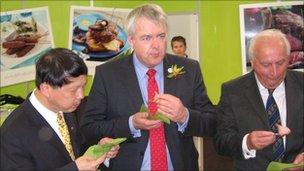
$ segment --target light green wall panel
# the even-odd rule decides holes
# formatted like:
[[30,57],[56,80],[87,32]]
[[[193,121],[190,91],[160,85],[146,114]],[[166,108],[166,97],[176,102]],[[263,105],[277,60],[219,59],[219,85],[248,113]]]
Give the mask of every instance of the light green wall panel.
[[[217,104],[220,96],[220,87],[222,83],[226,81],[241,75],[241,53],[239,15],[239,4],[253,3],[270,2],[272,1],[169,1],[113,1],[107,0],[109,1],[95,1],[94,6],[99,7],[132,8],[145,3],[155,3],[161,5],[166,13],[184,13],[195,12],[199,14],[200,40],[200,62],[208,94],[214,104]],[[69,10],[71,5],[89,6],[89,0],[85,1],[43,1],[21,0],[19,1],[1,1],[1,11],[17,10],[18,9],[45,6],[49,6],[49,10],[51,18],[52,29],[56,47],[68,47],[69,21],[70,14]],[[29,82],[1,88],[1,94],[7,93],[24,97],[35,87],[34,82]],[[89,77],[85,92],[87,95],[92,84],[92,77]]]

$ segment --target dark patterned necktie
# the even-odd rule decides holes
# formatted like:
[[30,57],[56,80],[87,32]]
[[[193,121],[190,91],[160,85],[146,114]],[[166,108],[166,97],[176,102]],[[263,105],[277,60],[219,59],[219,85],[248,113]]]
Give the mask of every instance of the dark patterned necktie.
[[[164,171],[168,170],[167,156],[166,151],[165,141],[164,128],[163,123],[161,126],[155,129],[150,129],[149,132],[150,143],[151,163],[151,170]],[[148,108],[149,110],[152,115],[156,114],[157,110],[157,105],[154,101],[153,98],[154,100],[155,93],[159,93],[158,88],[155,78],[156,71],[153,69],[149,69],[147,73],[148,77],[149,75],[148,82]]]
[[[278,131],[276,124],[277,124],[281,125],[281,121],[278,107],[273,96],[273,91],[275,90],[268,90],[269,94],[266,105],[266,111],[268,115],[269,124],[271,129],[274,133],[277,133]],[[281,161],[281,160],[283,157],[284,151],[283,138],[279,136],[276,136],[276,138],[275,142],[273,146],[273,160],[276,161]]]

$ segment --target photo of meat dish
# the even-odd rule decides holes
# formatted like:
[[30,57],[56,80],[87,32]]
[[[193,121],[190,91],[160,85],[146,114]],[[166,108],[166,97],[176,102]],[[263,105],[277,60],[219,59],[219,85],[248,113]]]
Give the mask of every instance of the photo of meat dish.
[[250,40],[254,35],[263,30],[268,29],[278,29],[282,31],[286,36],[291,46],[291,53],[289,57],[289,69],[303,69],[304,67],[304,25],[303,21],[304,7],[303,5],[294,5],[292,6],[287,6],[265,7],[261,7],[251,8],[245,9],[244,13],[245,17],[245,29],[246,35],[245,33],[246,45],[246,53],[247,59],[246,66],[249,67],[251,66],[248,56],[248,49]]
[[11,14],[1,15],[1,66],[1,71],[12,69],[16,69],[22,66],[28,66],[35,63],[35,59],[39,57],[42,52],[50,48],[52,45],[49,29],[45,25],[45,21],[37,20],[37,15],[46,13],[44,11],[42,12],[38,12],[37,14],[32,12],[25,12],[18,14]]
[[91,59],[99,61],[104,61],[109,59],[119,54],[130,46],[126,46],[127,42],[127,36],[124,30],[118,25],[114,22],[109,19],[107,19],[100,14],[96,13],[91,13],[89,14],[83,14],[78,16],[74,18],[73,23],[72,49],[88,55],[90,57],[89,60]]

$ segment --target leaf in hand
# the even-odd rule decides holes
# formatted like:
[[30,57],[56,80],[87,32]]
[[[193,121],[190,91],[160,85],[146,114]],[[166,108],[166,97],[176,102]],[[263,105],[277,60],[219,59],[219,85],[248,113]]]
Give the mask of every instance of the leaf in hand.
[[99,145],[101,144],[92,145],[94,146],[89,147],[85,153],[84,154],[84,155],[93,157],[95,160],[102,156],[104,154],[110,151],[112,147],[117,145],[125,141],[128,138],[116,138],[105,144]]
[[170,119],[164,115],[162,113],[158,112],[154,115],[151,115],[150,112],[148,112],[148,110],[145,106],[143,103],[140,109],[140,112],[147,112],[149,113],[149,115],[148,119],[155,120],[159,120],[165,123],[170,124]]
[[278,128],[278,132],[279,136],[281,136],[282,137],[287,135],[290,134],[291,130],[287,127],[281,126],[283,125],[276,124],[277,128]]

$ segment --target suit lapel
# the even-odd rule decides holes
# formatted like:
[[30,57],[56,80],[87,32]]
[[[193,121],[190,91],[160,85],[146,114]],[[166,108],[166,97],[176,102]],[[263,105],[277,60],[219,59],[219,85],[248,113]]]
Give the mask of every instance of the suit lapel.
[[124,78],[122,81],[124,85],[124,88],[128,89],[127,93],[128,98],[132,104],[133,109],[134,111],[138,111],[138,108],[139,110],[142,103],[143,105],[143,100],[139,86],[133,62],[132,55],[127,57],[125,57],[127,58],[123,61],[120,73],[121,77]]
[[[125,89],[127,89],[127,94],[129,101],[128,103],[131,103],[132,111],[138,111],[143,103],[143,100],[141,92],[136,74],[133,62],[133,54],[131,54],[131,55],[122,60],[122,66],[120,72],[121,77],[125,79],[121,79],[123,83]],[[144,130],[141,131],[141,136],[138,141],[142,142],[144,143],[140,143],[140,147],[141,151],[144,151],[147,145],[149,137],[148,131]]]
[[[300,117],[297,116],[299,113],[296,112],[297,106],[301,106],[302,105],[300,100],[298,99],[303,99],[303,94],[299,93],[300,92],[297,86],[296,85],[296,80],[293,79],[287,71],[287,73],[285,81],[285,85],[286,103],[286,126],[290,128],[291,130],[300,129],[295,127],[297,125],[291,124],[297,122],[296,119]],[[290,146],[289,147],[290,143],[287,142],[293,141],[288,138],[291,137],[287,135],[286,138],[287,138],[286,142],[286,149],[288,150]]]
[[257,83],[254,74],[254,72],[251,72],[249,76],[249,78],[245,84],[246,86],[245,94],[246,92],[246,97],[262,121],[266,126],[266,127],[270,129],[269,126],[267,115],[265,110],[264,106],[260,93],[258,89]]
[[76,126],[77,126],[76,124],[76,120],[73,113],[65,113],[64,115],[66,123],[67,124],[70,137],[70,139],[74,154],[76,158],[79,156],[80,156],[80,144],[82,143],[80,137],[77,137]]
[[[173,167],[180,168],[184,168],[182,158],[180,158],[180,154],[178,153],[181,147],[182,146],[177,145],[176,141],[179,137],[179,136],[176,131],[178,127],[177,123],[170,121],[172,122],[168,125],[169,124],[164,124],[166,141],[171,158],[172,163]],[[180,84],[179,80],[178,79],[170,78],[167,77],[168,73],[168,68],[169,68],[173,65],[178,64],[169,56],[167,54],[163,61],[163,65],[164,83],[164,93],[169,94],[176,96],[177,96],[177,90],[179,90]]]
[[167,77],[168,73],[168,68],[169,68],[174,64],[172,60],[173,59],[170,59],[166,54],[166,56],[163,61],[164,61],[163,69],[164,77],[164,93],[175,95],[177,90],[178,85],[178,81],[177,80],[173,78],[169,78]]
[[32,105],[28,100],[29,106],[30,104],[33,110],[29,110],[29,112],[33,125],[36,127],[37,133],[41,141],[45,141],[45,142],[50,144],[50,145],[55,147],[60,153],[65,153],[64,158],[68,161],[72,160],[71,159],[67,151],[64,146],[64,145],[56,133],[52,128],[47,122],[38,112]]

